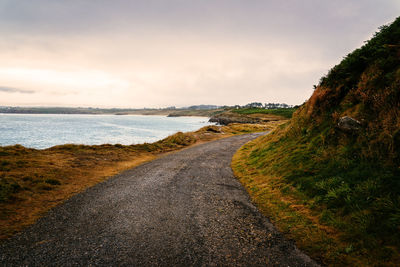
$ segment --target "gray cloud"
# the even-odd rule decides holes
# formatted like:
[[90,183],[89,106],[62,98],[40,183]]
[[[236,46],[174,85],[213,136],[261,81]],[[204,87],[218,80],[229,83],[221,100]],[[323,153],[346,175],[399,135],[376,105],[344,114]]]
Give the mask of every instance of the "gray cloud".
[[10,87],[0,86],[0,92],[14,93],[31,94],[35,93],[36,92],[32,90],[28,90],[16,88]]
[[393,21],[400,13],[400,0],[338,0],[332,1],[310,0],[145,0],[0,0],[0,84],[10,85],[0,90],[4,92],[17,92],[18,88],[29,88],[35,90],[36,94],[28,90],[18,91],[27,95],[11,94],[0,102],[10,104],[40,102],[88,105],[130,106],[134,107],[201,104],[211,103],[222,104],[244,104],[248,101],[273,101],[299,105],[312,94],[312,85],[345,55],[361,45],[382,25]]

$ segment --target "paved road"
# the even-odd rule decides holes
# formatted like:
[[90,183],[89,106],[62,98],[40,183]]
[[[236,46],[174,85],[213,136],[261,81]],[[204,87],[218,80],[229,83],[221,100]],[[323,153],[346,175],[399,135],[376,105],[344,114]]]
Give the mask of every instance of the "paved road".
[[34,225],[21,234],[0,245],[0,264],[6,266],[73,266],[103,265],[110,266],[174,266],[314,266],[315,264],[278,233],[266,218],[262,216],[250,201],[246,192],[233,175],[230,166],[232,156],[239,147],[260,134],[250,134],[220,140],[200,145],[174,153],[127,171],[76,196],[51,211]]

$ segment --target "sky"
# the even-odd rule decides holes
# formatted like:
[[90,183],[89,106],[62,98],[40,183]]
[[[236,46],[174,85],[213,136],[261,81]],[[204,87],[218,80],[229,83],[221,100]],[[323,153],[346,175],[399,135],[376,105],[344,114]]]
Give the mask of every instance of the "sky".
[[0,106],[60,106],[142,108],[175,106],[179,107],[202,104],[229,105],[242,105],[250,102],[300,104],[307,100],[312,93],[314,84],[347,54],[359,47],[377,31],[379,26],[392,22],[400,13],[400,1],[394,0],[209,0],[0,0]]

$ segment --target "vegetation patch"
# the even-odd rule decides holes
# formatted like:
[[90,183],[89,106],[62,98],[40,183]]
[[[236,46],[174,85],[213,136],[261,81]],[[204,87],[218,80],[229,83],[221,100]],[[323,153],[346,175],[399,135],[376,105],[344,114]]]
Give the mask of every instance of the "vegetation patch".
[[59,180],[55,179],[47,179],[46,178],[45,183],[52,185],[61,185],[61,182]]
[[242,147],[234,157],[232,164],[235,174],[246,188],[263,213],[272,220],[277,227],[291,238],[295,239],[298,246],[319,262],[329,265],[364,266],[375,265],[390,265],[400,260],[399,255],[398,223],[396,219],[399,214],[398,203],[394,202],[387,190],[382,191],[383,181],[377,177],[385,179],[395,179],[387,173],[382,177],[382,169],[377,166],[373,167],[361,162],[357,162],[335,150],[326,150],[311,146],[303,140],[295,141],[287,137],[287,128],[251,142]]
[[243,114],[247,115],[252,114],[267,114],[280,116],[284,118],[291,118],[296,108],[283,108],[273,109],[255,108],[240,108],[242,109],[237,109],[231,110],[239,114]]

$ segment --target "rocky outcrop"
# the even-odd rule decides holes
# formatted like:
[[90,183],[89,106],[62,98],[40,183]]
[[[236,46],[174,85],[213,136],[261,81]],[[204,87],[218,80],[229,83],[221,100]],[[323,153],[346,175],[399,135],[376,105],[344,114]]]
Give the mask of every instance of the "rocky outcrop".
[[361,130],[361,122],[348,116],[345,116],[340,118],[338,124],[338,128],[344,131],[349,132],[354,132],[359,130],[360,128]]

